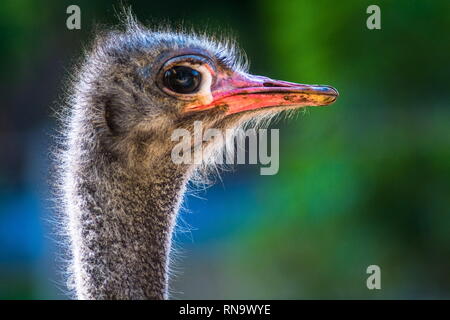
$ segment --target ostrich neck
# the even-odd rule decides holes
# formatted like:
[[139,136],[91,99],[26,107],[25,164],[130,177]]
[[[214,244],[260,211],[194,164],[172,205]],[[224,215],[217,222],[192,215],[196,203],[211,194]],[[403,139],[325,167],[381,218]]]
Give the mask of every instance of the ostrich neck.
[[66,198],[73,259],[73,280],[78,298],[85,299],[166,299],[168,295],[168,266],[172,235],[177,213],[184,190],[187,174],[174,167],[169,159],[156,170],[140,168],[130,168],[115,159],[104,154],[93,152],[93,147],[84,141],[76,139],[71,148],[72,159],[68,166],[66,181]]

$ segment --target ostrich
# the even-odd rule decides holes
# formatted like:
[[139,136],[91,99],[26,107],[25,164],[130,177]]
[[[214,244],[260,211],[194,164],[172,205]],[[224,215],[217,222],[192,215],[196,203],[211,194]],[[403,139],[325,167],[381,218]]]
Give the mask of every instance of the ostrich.
[[[222,41],[207,36],[177,31],[150,30],[140,24],[133,18],[128,18],[124,30],[107,31],[98,36],[82,62],[72,82],[67,111],[64,117],[64,145],[60,154],[61,173],[60,186],[70,253],[69,284],[78,299],[168,299],[169,256],[173,229],[187,183],[199,168],[199,164],[175,164],[170,157],[175,143],[170,137],[175,129],[181,128],[192,131],[194,121],[202,121],[203,128],[234,129],[252,121],[268,118],[282,111],[307,106],[322,106],[334,102],[339,94],[330,86],[302,85],[248,74],[246,64],[232,42]],[[211,150],[223,149],[223,142],[202,142]]]

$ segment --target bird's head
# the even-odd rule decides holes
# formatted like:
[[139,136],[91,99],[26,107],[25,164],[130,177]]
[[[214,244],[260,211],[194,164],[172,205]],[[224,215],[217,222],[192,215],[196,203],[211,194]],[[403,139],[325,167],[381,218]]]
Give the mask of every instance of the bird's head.
[[92,121],[103,134],[108,150],[149,159],[169,154],[175,142],[170,141],[173,130],[181,128],[191,130],[195,121],[201,121],[204,130],[211,128],[223,130],[237,127],[249,121],[269,117],[281,111],[299,108],[306,106],[323,106],[333,103],[339,94],[331,86],[308,85],[276,80],[267,77],[251,75],[233,43],[220,41],[208,37],[181,32],[151,31],[132,21],[126,31],[110,32],[98,39],[80,74],[81,89],[84,99],[89,101],[95,115]]

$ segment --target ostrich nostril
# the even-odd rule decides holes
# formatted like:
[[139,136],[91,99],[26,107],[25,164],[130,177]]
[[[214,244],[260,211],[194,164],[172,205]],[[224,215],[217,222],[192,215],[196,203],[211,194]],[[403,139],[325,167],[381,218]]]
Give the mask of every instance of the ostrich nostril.
[[274,80],[276,81],[265,81],[263,84],[264,87],[290,87],[298,85],[295,83],[291,83],[284,81],[278,81]]
[[268,82],[264,82],[263,85],[265,87],[279,87],[280,85],[274,83]]

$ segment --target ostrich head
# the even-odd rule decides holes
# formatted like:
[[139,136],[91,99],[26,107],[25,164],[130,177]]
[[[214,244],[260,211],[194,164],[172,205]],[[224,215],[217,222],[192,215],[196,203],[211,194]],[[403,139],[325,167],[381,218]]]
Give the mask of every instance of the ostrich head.
[[[184,129],[191,132],[197,121],[201,121],[203,129],[233,129],[249,121],[266,118],[285,110],[308,106],[328,105],[336,100],[337,90],[327,86],[303,85],[250,75],[233,44],[220,42],[207,37],[177,32],[149,31],[131,19],[125,31],[111,31],[98,37],[77,74],[69,103],[70,107],[66,119],[66,143],[61,154],[62,177],[61,190],[63,194],[68,231],[71,247],[71,286],[75,287],[78,297],[84,299],[160,299],[168,297],[168,270],[172,233],[186,184],[196,166],[192,164],[175,164],[171,158],[171,152],[177,142],[170,139],[175,129]],[[210,151],[224,144],[212,141],[202,142]]]
[[173,148],[174,142],[170,138],[173,131],[180,128],[191,130],[195,121],[201,121],[203,129],[213,128],[224,129],[235,128],[244,123],[269,117],[281,111],[307,106],[322,106],[334,102],[338,94],[336,90],[328,86],[307,85],[275,80],[265,77],[248,74],[245,61],[231,42],[219,42],[209,37],[190,34],[167,32],[151,32],[131,19],[126,32],[111,32],[98,39],[80,75],[82,95],[89,105],[94,106],[91,118],[97,127],[100,141],[105,150],[118,156],[126,156],[129,163],[151,164],[166,157]]

